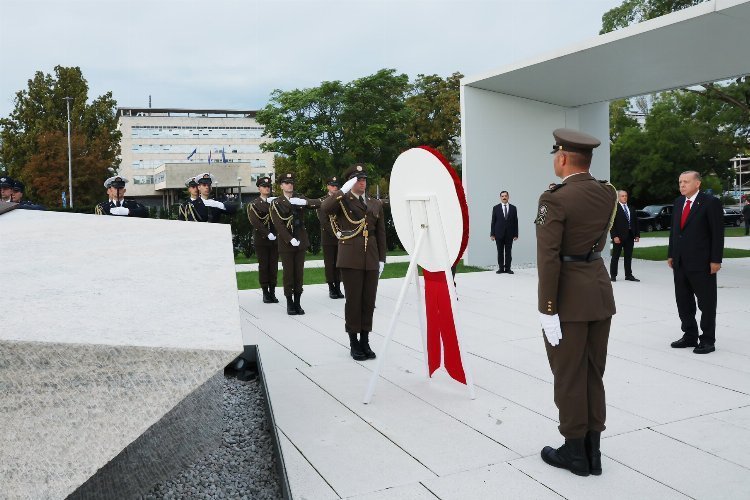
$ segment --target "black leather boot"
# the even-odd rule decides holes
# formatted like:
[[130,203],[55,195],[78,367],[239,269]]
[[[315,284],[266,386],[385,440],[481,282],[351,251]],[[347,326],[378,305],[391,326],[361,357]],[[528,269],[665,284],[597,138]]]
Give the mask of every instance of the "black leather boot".
[[338,281],[336,282],[335,283],[335,291],[336,289],[337,298],[345,298],[345,295],[342,293],[341,288],[341,283],[342,282]]
[[357,361],[363,361],[367,359],[367,355],[362,351],[361,345],[358,339],[356,333],[348,333],[350,340],[350,353],[352,358]]
[[590,474],[589,463],[585,451],[584,438],[566,439],[564,445],[557,449],[555,449],[549,446],[545,446],[541,452],[541,457],[545,463],[555,467],[566,469],[575,474],[581,476],[587,476]]
[[270,295],[269,288],[268,286],[262,286],[263,296],[263,303],[271,303],[273,302]]
[[329,292],[329,298],[333,299],[337,299],[338,297],[335,287],[335,283],[333,282],[328,282]]
[[296,314],[300,315],[304,315],[306,313],[305,312],[301,307],[300,303],[301,293],[294,293],[294,305],[296,312]]
[[367,359],[376,359],[376,354],[372,350],[369,345],[369,332],[362,331],[360,335],[360,343],[362,351],[365,355]]
[[275,290],[276,286],[274,285],[270,285],[269,288],[269,296],[271,300],[272,303],[279,303],[279,301],[275,294]]
[[290,315],[296,315],[298,314],[292,297],[290,296],[286,296],[287,306],[287,314]]
[[600,446],[600,440],[601,432],[590,431],[586,434],[585,441],[585,450],[589,463],[590,473],[597,476],[602,474],[602,470]]

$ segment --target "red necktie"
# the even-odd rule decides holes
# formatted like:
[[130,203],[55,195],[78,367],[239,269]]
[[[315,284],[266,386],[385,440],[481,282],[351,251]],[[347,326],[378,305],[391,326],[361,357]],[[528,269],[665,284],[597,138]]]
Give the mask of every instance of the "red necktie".
[[681,231],[683,229],[689,214],[691,205],[691,201],[687,200],[681,216],[680,227]]

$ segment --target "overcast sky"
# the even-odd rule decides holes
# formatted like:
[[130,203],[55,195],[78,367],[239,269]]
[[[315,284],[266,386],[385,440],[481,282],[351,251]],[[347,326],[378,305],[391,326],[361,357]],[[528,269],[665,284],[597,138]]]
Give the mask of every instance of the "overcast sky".
[[361,0],[332,1],[184,0],[0,0],[0,116],[7,116],[13,108],[14,92],[24,88],[36,70],[51,73],[55,65],[80,66],[89,85],[89,100],[111,89],[119,106],[146,107],[151,94],[153,107],[257,109],[265,105],[272,90],[315,86],[326,80],[348,81],[390,67],[414,77],[418,73],[448,75],[458,70],[468,77],[557,50],[596,37],[600,28],[602,14],[623,0],[435,0],[431,1]]

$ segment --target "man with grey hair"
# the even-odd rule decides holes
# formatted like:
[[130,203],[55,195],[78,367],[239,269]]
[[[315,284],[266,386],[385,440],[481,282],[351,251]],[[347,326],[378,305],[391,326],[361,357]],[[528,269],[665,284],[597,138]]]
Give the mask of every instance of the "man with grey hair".
[[[674,202],[672,227],[670,233],[667,263],[673,271],[676,302],[683,332],[682,338],[670,344],[672,348],[694,347],[693,352],[697,354],[705,354],[715,351],[715,332],[717,297],[717,274],[721,268],[724,243],[723,209],[719,199],[700,191],[701,177],[699,173],[694,171],[685,171],[679,177],[680,196]],[[695,318],[696,310],[696,298],[698,307],[701,311],[700,329],[703,333],[699,338],[698,325]]]
[[632,269],[632,257],[634,242],[638,242],[640,236],[637,216],[632,207],[627,204],[628,198],[628,193],[624,190],[619,190],[615,217],[610,231],[610,235],[612,239],[612,252],[610,266],[610,277],[612,282],[616,281],[618,270],[618,266],[620,255],[624,252],[624,258],[625,280],[637,282],[641,281],[633,276]]

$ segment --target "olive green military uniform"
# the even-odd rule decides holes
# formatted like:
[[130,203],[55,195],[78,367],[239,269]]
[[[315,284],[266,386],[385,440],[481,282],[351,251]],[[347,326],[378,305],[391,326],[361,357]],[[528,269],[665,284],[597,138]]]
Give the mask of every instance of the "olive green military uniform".
[[276,237],[275,229],[271,221],[270,210],[271,204],[259,196],[247,205],[247,215],[250,222],[253,227],[253,243],[258,260],[259,278],[259,282],[262,287],[269,287],[269,289],[276,287],[277,281],[279,253],[278,251],[277,240],[269,240],[269,234],[274,234]]

